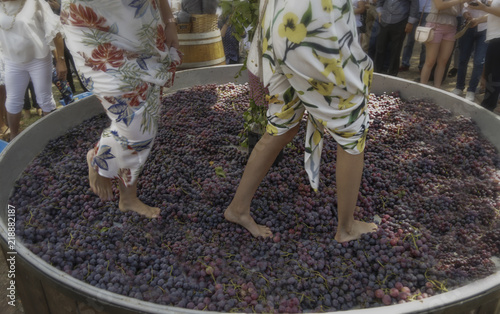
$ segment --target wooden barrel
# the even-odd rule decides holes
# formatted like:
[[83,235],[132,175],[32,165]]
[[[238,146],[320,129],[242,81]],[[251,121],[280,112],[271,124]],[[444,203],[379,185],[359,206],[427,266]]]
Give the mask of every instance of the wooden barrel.
[[220,30],[218,29],[213,31],[202,33],[192,33],[178,34],[180,49],[184,54],[182,65],[178,68],[183,69],[197,68],[210,66],[221,65],[225,65],[225,55]]

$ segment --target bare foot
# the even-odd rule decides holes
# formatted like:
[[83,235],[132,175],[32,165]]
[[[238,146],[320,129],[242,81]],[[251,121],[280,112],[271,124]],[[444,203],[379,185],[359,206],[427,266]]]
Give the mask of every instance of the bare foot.
[[354,220],[351,232],[347,232],[343,230],[337,230],[337,232],[335,236],[335,240],[338,242],[347,242],[353,240],[359,239],[363,233],[370,233],[376,231],[378,228],[376,224],[374,223],[370,223]]
[[111,179],[101,176],[98,172],[92,165],[92,160],[95,154],[94,149],[91,149],[87,154],[87,160],[89,172],[89,184],[92,191],[99,196],[100,200],[107,201],[111,200],[113,196],[113,192],[112,188]]
[[160,213],[160,209],[155,207],[151,207],[145,204],[136,197],[126,198],[120,196],[119,208],[122,212],[133,211],[148,218],[155,218],[159,217]]
[[234,211],[229,208],[224,212],[225,219],[229,221],[240,225],[246,229],[255,237],[272,237],[272,233],[270,229],[266,226],[257,224],[253,218],[248,214],[244,214],[234,213]]

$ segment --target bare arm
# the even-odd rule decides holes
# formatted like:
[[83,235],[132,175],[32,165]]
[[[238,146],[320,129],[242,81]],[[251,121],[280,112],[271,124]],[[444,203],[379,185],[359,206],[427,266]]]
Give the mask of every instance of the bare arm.
[[57,75],[60,80],[65,80],[66,78],[67,70],[66,63],[64,57],[64,42],[62,37],[60,33],[59,32],[53,40],[54,45],[56,49],[52,52],[56,60],[56,69]]
[[[477,1],[477,6],[470,6],[469,4],[469,9],[474,9],[481,10],[487,13],[500,17],[500,7],[494,7],[488,6],[484,4],[480,1]],[[486,19],[483,21],[486,21],[487,16],[482,16]]]
[[460,5],[467,1],[463,0],[452,0],[448,1],[438,0],[433,0],[433,1],[435,5],[438,10],[443,10],[452,7],[456,5]]
[[177,30],[174,16],[173,15],[171,9],[167,0],[158,0],[159,8],[162,20],[165,25],[165,30],[167,42],[166,43],[168,47],[174,47],[179,49],[179,43],[177,34]]
[[362,14],[364,13],[366,9],[366,5],[365,1],[359,1],[357,5],[357,8],[354,9],[354,14]]

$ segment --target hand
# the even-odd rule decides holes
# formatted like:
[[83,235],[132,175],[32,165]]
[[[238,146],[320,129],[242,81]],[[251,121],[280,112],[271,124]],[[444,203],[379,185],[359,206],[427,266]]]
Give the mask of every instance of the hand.
[[59,80],[66,80],[67,70],[66,64],[64,60],[61,59],[58,59],[57,63],[56,61],[56,70],[57,76]]
[[473,28],[477,26],[479,23],[479,21],[475,18],[474,18],[470,20],[470,23],[469,28]]
[[174,23],[167,23],[165,27],[166,45],[169,47],[173,47],[177,49],[181,48],[180,47],[177,32],[176,24]]
[[405,33],[411,33],[411,32],[413,28],[413,24],[409,23],[407,23],[405,29]]
[[476,0],[468,2],[468,9],[479,10],[484,10],[484,9],[486,6],[480,1],[474,1]]

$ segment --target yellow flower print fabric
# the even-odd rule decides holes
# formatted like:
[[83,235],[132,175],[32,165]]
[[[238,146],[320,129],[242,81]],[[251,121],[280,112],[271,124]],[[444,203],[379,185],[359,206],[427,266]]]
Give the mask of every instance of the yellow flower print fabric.
[[373,72],[373,62],[363,51],[359,43],[353,9],[349,0],[324,0],[318,1],[308,0],[281,0],[269,2],[264,17],[262,30],[263,46],[263,80],[270,90],[267,132],[273,135],[283,134],[300,122],[307,109],[308,116],[305,144],[306,149],[305,166],[312,186],[316,191],[319,186],[319,170],[324,136],[326,131],[331,134],[338,144],[350,154],[360,154],[364,149],[369,122],[367,107],[369,93]]

